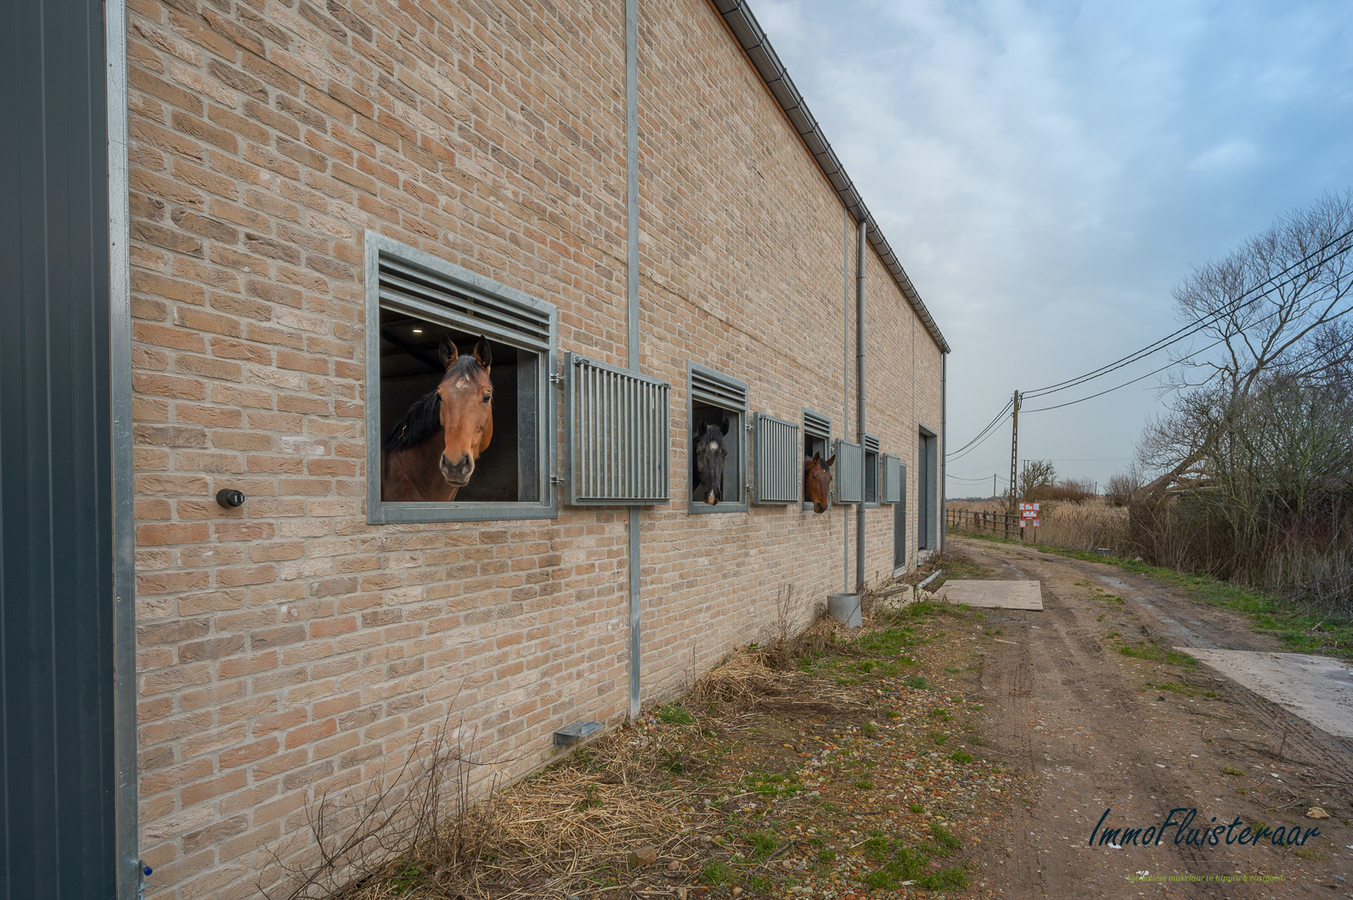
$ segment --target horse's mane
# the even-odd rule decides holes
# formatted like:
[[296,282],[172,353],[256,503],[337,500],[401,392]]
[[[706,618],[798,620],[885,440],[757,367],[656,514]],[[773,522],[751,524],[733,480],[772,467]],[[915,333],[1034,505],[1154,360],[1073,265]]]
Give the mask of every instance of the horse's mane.
[[440,416],[440,397],[438,391],[434,389],[414,402],[392,429],[383,442],[383,449],[387,452],[396,452],[408,450],[420,445],[434,436],[441,427]]
[[[398,452],[413,449],[435,436],[441,430],[439,391],[434,389],[413,403],[384,439],[382,447],[385,452]],[[448,370],[445,377],[462,374],[471,375],[480,367],[474,356],[468,354],[459,357]]]

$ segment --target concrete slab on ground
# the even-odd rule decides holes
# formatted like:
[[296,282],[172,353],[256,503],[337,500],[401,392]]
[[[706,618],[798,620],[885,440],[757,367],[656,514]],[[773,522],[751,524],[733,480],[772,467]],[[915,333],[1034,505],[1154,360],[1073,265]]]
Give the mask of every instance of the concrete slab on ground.
[[1215,670],[1332,735],[1353,739],[1353,669],[1336,659],[1303,654],[1178,647],[1180,651],[1188,653]]
[[991,581],[969,580],[947,581],[936,593],[936,598],[945,602],[969,605],[975,607],[1042,611],[1043,607],[1041,596],[1041,586],[1039,581],[1021,581],[999,580]]

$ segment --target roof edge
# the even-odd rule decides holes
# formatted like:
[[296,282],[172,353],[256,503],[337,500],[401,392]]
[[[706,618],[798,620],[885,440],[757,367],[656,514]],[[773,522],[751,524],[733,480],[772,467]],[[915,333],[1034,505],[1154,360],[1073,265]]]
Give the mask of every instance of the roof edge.
[[[754,16],[744,0],[709,0],[723,19],[810,153],[854,220],[868,225],[867,239],[943,353],[952,352],[941,331],[845,170]],[[823,148],[814,152],[814,146]]]

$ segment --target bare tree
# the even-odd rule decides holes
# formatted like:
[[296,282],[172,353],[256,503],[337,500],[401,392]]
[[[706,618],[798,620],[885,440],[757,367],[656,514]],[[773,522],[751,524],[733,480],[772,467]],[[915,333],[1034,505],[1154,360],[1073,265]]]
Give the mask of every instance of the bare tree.
[[1040,500],[1042,492],[1056,483],[1057,479],[1057,474],[1051,460],[1024,460],[1018,480],[1018,499],[1029,500]]
[[1203,265],[1173,293],[1182,318],[1200,323],[1200,333],[1212,338],[1213,351],[1180,357],[1174,385],[1178,394],[1169,414],[1148,428],[1140,457],[1146,465],[1165,471],[1145,489],[1149,496],[1158,496],[1192,469],[1194,477],[1207,477],[1198,467],[1235,423],[1269,378],[1281,377],[1293,383],[1348,382],[1353,368],[1353,329],[1346,317],[1353,309],[1353,191],[1326,195],[1311,207],[1291,213],[1223,259]]

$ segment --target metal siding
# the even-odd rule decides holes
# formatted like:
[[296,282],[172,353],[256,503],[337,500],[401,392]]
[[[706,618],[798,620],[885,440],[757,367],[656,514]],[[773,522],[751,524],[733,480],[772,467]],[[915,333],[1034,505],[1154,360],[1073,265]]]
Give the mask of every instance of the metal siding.
[[17,898],[93,898],[114,896],[117,858],[114,842],[113,592],[109,314],[109,226],[103,4],[73,0],[0,4],[0,33],[7,47],[0,85],[0,117],[12,132],[0,156],[0,265],[6,274],[0,306],[0,492],[0,747],[5,771],[0,783],[0,895]]
[[565,357],[565,467],[569,505],[638,505],[664,503],[669,499],[670,384],[569,353]]
[[848,504],[862,502],[863,447],[859,443],[838,439],[836,443],[836,476],[833,481],[836,491],[836,502]]
[[802,448],[799,425],[758,412],[755,418],[755,476],[754,502],[762,504],[798,502],[803,470],[801,459]]

